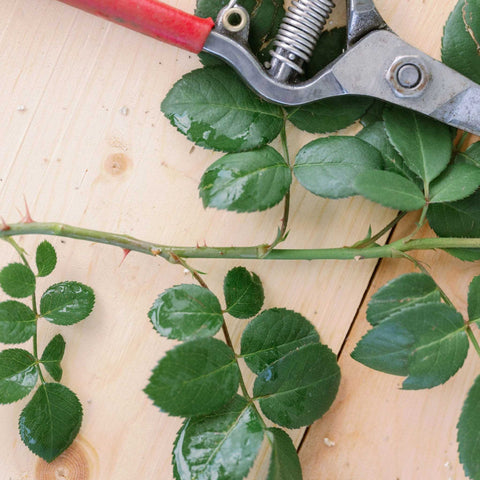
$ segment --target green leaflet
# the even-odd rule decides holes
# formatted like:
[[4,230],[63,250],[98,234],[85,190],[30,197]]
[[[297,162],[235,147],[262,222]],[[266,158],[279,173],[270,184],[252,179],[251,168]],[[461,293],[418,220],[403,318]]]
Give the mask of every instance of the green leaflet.
[[157,407],[171,415],[188,417],[213,413],[222,407],[232,399],[238,387],[240,374],[234,353],[225,343],[213,338],[208,337],[190,341],[180,345],[169,351],[159,362],[153,372],[145,391]]
[[480,274],[474,278],[470,284],[469,288],[468,297],[468,313],[470,321],[480,321]]
[[430,193],[430,203],[438,203],[451,202],[463,199],[471,195],[477,190],[480,185],[480,168],[471,164],[457,160],[457,162],[452,164],[431,184]]
[[250,322],[243,332],[241,340],[241,353],[247,365],[253,372],[258,374],[270,365],[286,355],[304,345],[319,342],[319,336],[312,324],[300,314],[290,310],[277,308],[273,308],[263,312]]
[[49,343],[46,347],[43,353],[40,361],[44,366],[47,371],[52,377],[55,381],[60,382],[63,374],[63,371],[60,363],[63,358],[65,350],[65,339],[59,334],[53,337]]
[[442,61],[449,66],[480,84],[480,57],[478,53],[479,49],[480,27],[480,6],[478,2],[469,0],[460,0],[451,14],[445,26],[442,42]]
[[335,354],[326,346],[319,343],[313,343],[301,347],[289,353],[272,364],[260,373],[255,382],[253,392],[264,414],[271,420],[279,425],[289,428],[297,428],[311,424],[320,417],[329,409],[335,398],[340,383],[340,370],[337,363]]
[[341,198],[356,195],[357,191],[354,185],[355,179],[360,173],[377,169],[382,167],[383,161],[380,152],[367,143],[355,137],[334,136],[315,140],[304,146],[297,155],[294,168],[294,175],[304,187],[316,195],[329,198]]
[[17,301],[11,300],[0,303],[0,342],[9,344],[22,343],[30,339],[35,332],[36,326],[36,320],[35,313],[26,305]]
[[359,342],[351,355],[354,359],[371,368],[387,373],[408,377],[403,383],[403,389],[414,389],[431,388],[445,382],[461,368],[467,355],[469,344],[462,316],[453,308],[447,305],[439,303],[416,304],[417,305],[398,311],[368,332]]
[[6,294],[15,298],[24,298],[30,296],[34,293],[36,284],[35,276],[30,268],[29,268],[23,264],[17,263],[12,263],[3,268],[0,272],[0,285]]
[[249,89],[243,83],[233,71],[227,67],[197,69],[187,74],[174,85],[165,98],[161,107],[164,114],[177,129],[198,145],[207,148],[229,152],[234,152],[254,149],[269,143],[280,133],[283,123],[283,115],[280,107],[261,100]]
[[252,405],[248,403],[243,397],[236,395],[231,403],[217,413],[204,417],[188,418],[178,433],[173,452],[174,473],[177,480],[240,480],[246,477],[255,460],[263,440],[264,434],[261,421]]
[[49,275],[54,269],[56,265],[57,259],[56,253],[54,247],[46,240],[38,245],[36,252],[36,263],[39,277],[44,277]]
[[260,278],[254,273],[249,271],[243,267],[235,267],[228,272],[224,280],[224,292],[227,308],[227,312],[234,317],[243,319],[251,317],[258,313],[262,306],[264,301],[264,293],[262,284]]
[[379,150],[382,155],[384,162],[384,169],[402,175],[418,184],[422,186],[421,181],[419,184],[419,177],[414,174],[405,164],[405,162],[399,153],[395,150],[388,137],[383,120],[379,120],[368,124],[357,135],[357,137],[370,144],[378,150]]
[[366,97],[345,96],[347,97],[335,97],[304,105],[300,107],[293,107],[286,109],[289,113],[288,120],[300,129],[312,133],[325,133],[334,132],[347,127],[352,124],[363,115],[371,104],[372,100]]
[[19,421],[19,429],[22,440],[31,451],[48,462],[52,461],[70,446],[80,429],[83,414],[82,407],[76,395],[66,387],[57,383],[47,383],[41,385],[21,413]]
[[473,144],[465,151],[457,154],[457,158],[465,161],[470,164],[480,168],[480,141]]
[[287,433],[280,429],[276,428],[269,428],[266,433],[272,448],[268,475],[267,480],[302,480],[302,473],[300,463],[295,446]]
[[28,352],[22,349],[8,349],[0,352],[0,404],[6,404],[14,402],[28,395],[35,386],[38,379],[38,372],[36,366],[35,358]]
[[390,281],[376,292],[372,297],[368,305],[367,312],[367,319],[372,326],[376,326],[394,314],[403,309],[422,303],[439,303],[441,300],[440,292],[434,280],[428,275],[421,273],[409,273],[400,276]]
[[452,139],[449,127],[430,118],[409,110],[398,108],[386,108],[383,113],[387,133],[391,142],[403,158],[407,166],[428,184],[440,174],[449,163],[452,150]]
[[384,206],[404,211],[410,211],[422,208],[425,204],[425,199],[422,192],[414,182],[396,173],[387,171],[376,170],[359,173],[354,182],[354,187],[359,194],[367,198]]
[[[435,204],[430,206],[427,216],[429,223],[431,227],[439,237],[462,237],[473,238],[480,237],[480,188],[476,193],[462,200],[450,203]],[[448,250],[448,252],[464,260],[472,261],[480,259],[480,249],[470,249],[466,250],[458,249]]]
[[278,152],[268,145],[256,150],[225,155],[210,166],[203,175],[199,187],[199,193],[205,207],[213,207],[232,211],[245,212],[262,211],[279,203],[288,192],[291,182],[291,172],[289,167]]
[[215,295],[207,289],[196,285],[184,284],[171,288],[160,294],[149,311],[148,315],[155,329],[164,337],[185,341],[203,337],[212,336],[220,329],[224,321],[220,304]]
[[457,436],[459,447],[459,451],[460,461],[463,465],[464,469],[466,475],[473,480],[480,480],[480,452],[479,448],[480,442],[480,376],[478,376],[475,381],[468,394],[463,406],[462,411],[457,427],[458,431]]
[[72,325],[84,319],[89,316],[93,308],[95,300],[95,296],[91,288],[78,282],[72,282],[68,281],[55,284],[49,287],[44,293],[40,301],[40,313],[42,317],[49,321],[58,325]]

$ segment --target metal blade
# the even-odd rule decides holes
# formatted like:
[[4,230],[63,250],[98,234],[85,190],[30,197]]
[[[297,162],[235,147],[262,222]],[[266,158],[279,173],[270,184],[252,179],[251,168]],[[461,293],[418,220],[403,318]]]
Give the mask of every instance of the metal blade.
[[450,125],[474,134],[480,137],[480,85],[474,84],[462,92],[430,114],[430,116]]

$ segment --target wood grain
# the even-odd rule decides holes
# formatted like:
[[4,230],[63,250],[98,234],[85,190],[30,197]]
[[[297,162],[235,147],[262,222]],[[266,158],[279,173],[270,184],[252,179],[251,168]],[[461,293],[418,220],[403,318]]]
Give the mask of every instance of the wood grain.
[[[9,221],[18,221],[26,197],[34,218],[129,234],[157,242],[184,245],[252,245],[273,240],[282,214],[281,205],[267,212],[244,215],[203,209],[196,190],[201,174],[220,154],[192,146],[160,113],[159,105],[172,84],[184,74],[200,65],[195,55],[175,49],[52,0],[14,0],[0,3],[0,112],[0,215]],[[40,290],[51,282],[68,279],[88,283],[98,294],[94,314],[86,321],[67,329],[43,324],[40,329],[40,350],[55,333],[62,332],[67,342],[63,382],[78,394],[86,410],[81,435],[70,451],[49,467],[36,459],[19,440],[16,423],[24,402],[0,407],[0,480],[86,479],[91,480],[172,479],[170,455],[173,441],[181,420],[159,413],[142,391],[157,360],[175,343],[158,337],[145,316],[156,296],[171,285],[193,281],[181,268],[132,253],[123,261],[120,249],[69,240],[52,239],[60,261],[53,277],[41,282]],[[258,274],[265,284],[266,307],[281,306],[299,311],[316,325],[323,341],[338,351],[344,343],[370,281],[376,262],[248,262],[241,263]],[[292,193],[292,219],[286,247],[343,246],[363,238],[370,225],[375,232],[388,222],[395,213],[359,198],[332,202],[317,198],[295,184]],[[401,37],[438,58],[442,26],[455,1],[414,0],[376,1],[381,12]],[[191,264],[205,273],[211,289],[221,297],[224,274],[240,262],[199,260]],[[301,452],[307,478],[318,478],[324,455],[315,442],[317,425],[310,432]],[[340,461],[331,461],[331,479],[365,478],[388,479],[392,476],[351,476]],[[291,156],[312,137],[289,126]],[[365,458],[353,448],[350,452],[351,471],[359,472]],[[245,323],[231,319],[227,320],[236,346]],[[16,257],[6,244],[0,247],[1,265]],[[18,240],[31,254],[40,238],[29,238]],[[395,445],[382,460],[387,465],[398,460],[398,451]],[[192,13],[193,0],[179,0],[173,5]],[[258,461],[251,478],[260,478],[267,454]],[[408,452],[419,452],[421,445],[411,438]],[[345,378],[356,368],[344,360]],[[378,374],[363,369],[361,375],[374,380]],[[303,429],[291,433],[297,443],[302,439]],[[457,417],[447,414],[450,431]],[[341,400],[325,422],[335,418]],[[382,415],[395,415],[383,403]],[[385,268],[394,273],[397,263],[387,263]],[[337,10],[333,21],[345,11],[343,3]],[[351,338],[363,327],[357,322]],[[379,394],[387,396],[389,390],[383,387]],[[432,458],[424,466],[428,473]],[[367,449],[369,437],[362,437]],[[439,258],[449,266],[449,258]]]

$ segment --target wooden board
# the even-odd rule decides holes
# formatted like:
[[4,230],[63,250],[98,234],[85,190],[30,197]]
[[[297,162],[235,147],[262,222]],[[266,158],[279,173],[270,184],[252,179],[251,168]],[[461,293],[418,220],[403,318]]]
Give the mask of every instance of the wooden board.
[[[283,212],[280,206],[266,212],[246,215],[203,209],[196,189],[204,169],[221,155],[194,147],[161,115],[159,105],[172,84],[185,73],[199,66],[197,57],[50,0],[14,0],[0,3],[0,112],[0,214],[8,221],[18,221],[26,197],[35,220],[61,222],[130,235],[171,245],[254,245],[272,240]],[[53,281],[74,279],[91,285],[98,295],[94,313],[87,321],[67,329],[41,324],[40,349],[60,330],[67,340],[63,382],[77,392],[83,404],[85,415],[80,437],[66,454],[49,466],[35,458],[19,440],[16,421],[24,403],[0,407],[0,480],[86,479],[91,480],[172,479],[170,452],[180,421],[158,412],[142,391],[156,362],[174,343],[155,335],[145,315],[158,293],[175,284],[193,281],[180,267],[133,253],[122,262],[121,249],[70,240],[53,239],[60,260],[56,272],[40,288]],[[306,479],[391,479],[390,464],[409,464],[412,451],[422,455],[423,476],[402,472],[401,478],[443,478],[427,472],[438,472],[438,450],[425,449],[425,437],[403,437],[397,442],[399,427],[393,424],[390,444],[378,458],[369,433],[383,434],[374,426],[375,415],[395,418],[416,407],[427,415],[431,392],[423,396],[400,395],[394,409],[387,402],[393,388],[381,387],[377,406],[371,401],[371,389],[346,401],[349,378],[392,383],[391,377],[381,376],[348,361],[348,352],[366,325],[360,308],[377,262],[248,262],[241,263],[259,274],[265,285],[266,307],[281,306],[299,311],[316,325],[323,340],[337,352],[347,340],[342,359],[344,374],[341,397],[333,411],[309,431],[301,450]],[[294,184],[292,195],[292,219],[286,247],[342,246],[363,239],[370,225],[374,231],[384,226],[395,213],[358,198],[332,202],[320,199]],[[456,0],[415,0],[377,1],[377,6],[388,22],[404,39],[438,58],[442,27]],[[223,276],[236,261],[200,260],[191,263],[205,273],[210,289],[221,295]],[[454,453],[454,431],[457,409],[442,418],[444,442],[456,479],[462,478]],[[345,433],[331,428],[332,422],[349,424],[360,408],[355,440],[339,440]],[[460,393],[448,383],[446,397],[438,393],[439,409],[451,398],[459,405],[468,382],[462,375]],[[292,156],[312,137],[290,127],[288,131]],[[399,263],[386,262],[375,281],[396,275]],[[1,265],[16,258],[8,244],[0,245]],[[244,323],[228,321],[236,345]],[[30,254],[41,238],[18,239]],[[461,277],[463,289],[468,277],[460,269],[449,285],[454,289]],[[322,440],[328,433],[339,444],[326,451]],[[173,5],[193,12],[192,0],[180,0]],[[448,272],[451,260],[442,255],[434,259]],[[260,478],[265,456],[258,463],[250,478]],[[303,435],[303,429],[291,433],[298,445]],[[366,457],[379,468],[365,471]],[[334,15],[337,19],[345,10],[342,4]]]

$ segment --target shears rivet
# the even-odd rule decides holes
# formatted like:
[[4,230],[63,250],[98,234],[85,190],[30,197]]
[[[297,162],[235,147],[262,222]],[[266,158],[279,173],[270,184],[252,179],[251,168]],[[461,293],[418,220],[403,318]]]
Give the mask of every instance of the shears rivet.
[[222,20],[223,27],[230,32],[239,32],[244,29],[247,24],[248,20],[245,10],[237,7],[233,7],[225,11]]
[[397,78],[398,82],[402,87],[407,88],[414,88],[420,83],[421,79],[421,74],[422,76],[420,69],[416,65],[412,64],[405,64],[398,68],[397,74]]

